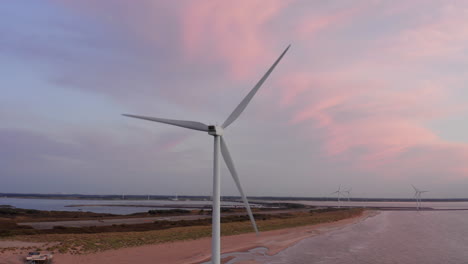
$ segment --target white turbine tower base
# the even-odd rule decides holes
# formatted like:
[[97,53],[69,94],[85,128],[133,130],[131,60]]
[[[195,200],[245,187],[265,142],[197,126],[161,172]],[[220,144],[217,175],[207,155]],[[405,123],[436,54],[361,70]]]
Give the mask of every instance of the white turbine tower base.
[[240,116],[258,90],[274,69],[289,49],[289,45],[264,75],[224,122],[222,126],[208,125],[199,122],[180,120],[175,120],[135,115],[123,114],[124,116],[142,119],[181,127],[196,130],[207,132],[214,137],[214,149],[213,172],[212,221],[212,264],[220,264],[221,249],[220,246],[220,176],[219,161],[219,153],[221,153],[237,187],[241,196],[254,229],[258,235],[258,230],[250,206],[241,186],[239,178],[225,141],[223,135],[224,130]]

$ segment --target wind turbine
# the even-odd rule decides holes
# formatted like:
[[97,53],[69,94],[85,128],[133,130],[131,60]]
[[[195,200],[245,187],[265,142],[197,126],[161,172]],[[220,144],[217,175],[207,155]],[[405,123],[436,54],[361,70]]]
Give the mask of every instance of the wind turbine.
[[340,184],[338,190],[332,193],[331,194],[331,195],[336,194],[337,194],[338,206],[338,208],[342,207],[340,205],[340,197],[342,193],[341,190],[341,186]]
[[228,168],[239,191],[254,229],[258,235],[258,230],[247,199],[241,186],[239,178],[225,140],[223,136],[224,130],[240,116],[258,90],[274,69],[288,50],[290,45],[288,46],[253,88],[229,116],[221,126],[213,125],[207,125],[199,122],[180,120],[175,120],[135,115],[123,114],[124,116],[152,121],[181,127],[206,132],[214,137],[214,151],[213,174],[212,223],[212,264],[220,264],[220,179],[219,156],[220,151]]
[[342,193],[346,193],[346,197],[348,202],[350,202],[350,195],[352,188],[349,188],[349,189],[342,191]]
[[176,193],[174,198],[169,198],[169,200],[174,201],[178,201],[178,193],[177,195]]
[[421,206],[421,194],[429,191],[421,190],[420,190],[413,185],[411,183],[411,185],[413,188],[415,192],[414,197],[416,200],[417,209],[419,210]]

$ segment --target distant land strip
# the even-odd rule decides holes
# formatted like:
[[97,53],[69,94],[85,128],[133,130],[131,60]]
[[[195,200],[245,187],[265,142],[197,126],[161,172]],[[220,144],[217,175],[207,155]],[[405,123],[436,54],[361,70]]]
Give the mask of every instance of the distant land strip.
[[[151,200],[169,200],[174,198],[174,195],[135,195],[125,194],[123,199],[122,198],[122,194],[118,195],[101,195],[79,194],[46,194],[24,193],[0,193],[0,198],[19,198],[42,199],[66,199],[77,200],[81,199],[86,200],[146,200],[149,198]],[[336,200],[336,197],[293,197],[271,196],[248,196],[249,200],[253,200],[257,202],[264,201],[273,201],[277,200],[286,201],[331,201]],[[409,202],[414,201],[414,198],[366,198],[352,197],[349,201],[364,202]],[[468,198],[424,198],[420,201],[431,202],[468,202]],[[178,195],[178,200],[210,200],[209,196]],[[236,196],[222,196],[222,200],[227,201],[240,200],[240,197]]]

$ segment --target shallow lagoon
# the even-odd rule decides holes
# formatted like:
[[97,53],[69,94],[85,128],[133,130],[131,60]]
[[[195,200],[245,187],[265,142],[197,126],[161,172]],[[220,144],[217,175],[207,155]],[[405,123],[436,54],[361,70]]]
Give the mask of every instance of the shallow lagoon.
[[[185,205],[196,205],[207,206],[211,205],[211,201],[186,201],[178,200],[180,201],[162,200],[77,200],[55,199],[37,199],[15,198],[0,198],[0,205],[10,205],[19,208],[52,211],[85,211],[99,213],[121,214],[120,215],[142,212],[146,212],[153,209],[172,209],[167,207],[162,208],[161,206],[169,206],[174,205],[175,208]],[[242,204],[231,202],[223,202],[222,205],[240,205]],[[67,207],[71,205],[88,205],[90,206]],[[138,205],[138,207],[120,206],[117,205]],[[113,205],[111,206],[97,206],[99,205]]]
[[275,264],[286,263],[296,264],[303,263],[337,264],[370,263],[415,263],[436,264],[445,263],[449,264],[468,263],[468,211],[445,211],[429,212],[387,211],[356,224],[348,226],[341,229],[306,239],[292,247],[272,257],[259,257],[258,262]]

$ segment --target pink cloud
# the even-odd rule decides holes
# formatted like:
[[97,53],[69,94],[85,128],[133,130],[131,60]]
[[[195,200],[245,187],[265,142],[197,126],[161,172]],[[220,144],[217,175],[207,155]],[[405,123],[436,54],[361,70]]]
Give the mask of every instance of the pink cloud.
[[350,150],[355,147],[363,147],[366,149],[365,154],[361,157],[361,161],[369,164],[367,165],[373,166],[372,162],[381,162],[385,159],[396,157],[399,154],[411,148],[424,145],[429,145],[438,142],[438,138],[434,133],[415,122],[401,118],[392,119],[380,117],[374,117],[352,122],[343,125],[337,124],[331,129],[334,131],[339,131],[339,133],[335,133],[327,144],[327,151],[332,154],[338,154],[342,152]]
[[[249,75],[253,68],[261,64],[270,54],[271,42],[273,32],[267,30],[268,23],[272,21],[291,1],[274,0],[270,1],[250,0],[242,0],[240,1],[196,1],[186,7],[182,16],[183,44],[186,54],[193,59],[207,58],[219,62],[224,63],[235,78],[243,78]],[[279,43],[285,45],[289,43]]]
[[[221,1],[208,0],[167,2],[163,1],[142,0],[135,4],[129,4],[124,0],[111,1],[107,0],[98,1],[88,0],[77,1],[67,0],[51,0],[57,3],[71,8],[85,15],[92,16],[108,24],[117,26],[119,30],[124,30],[133,34],[137,42],[146,42],[157,47],[163,43],[168,44],[168,38],[171,42],[170,49],[176,49],[181,56],[188,60],[203,64],[207,62],[223,65],[233,77],[240,79],[250,75],[252,70],[258,65],[263,65],[265,60],[269,61],[280,52],[276,48],[285,48],[289,41],[281,43],[276,40],[276,32],[269,27],[293,0],[255,0]],[[276,47],[272,52],[271,47]]]
[[[344,158],[352,161],[357,170],[372,170],[377,173],[408,176],[410,170],[414,173],[430,168],[457,177],[468,177],[466,163],[468,156],[467,144],[462,142],[451,142],[443,138],[430,128],[431,122],[466,112],[466,106],[455,103],[454,98],[456,87],[465,82],[465,78],[454,79],[429,69],[437,64],[420,64],[427,61],[441,62],[452,62],[463,59],[468,41],[468,9],[462,5],[438,4],[441,8],[436,17],[414,17],[400,29],[385,35],[380,39],[370,39],[364,44],[370,47],[345,62],[334,64],[332,69],[326,62],[319,72],[303,68],[290,73],[281,79],[282,94],[279,104],[283,108],[291,111],[290,124],[311,128],[314,133],[321,133],[323,151],[331,159],[337,161]],[[329,34],[331,29],[354,16],[353,12],[318,19],[305,19],[298,31],[310,43],[316,43],[315,34],[322,32]],[[415,7],[404,5],[392,10],[391,15],[399,15]],[[314,61],[330,60],[313,52],[313,56],[304,55]]]
[[332,119],[329,115],[325,114],[328,109],[341,105],[346,100],[345,96],[337,95],[338,96],[331,97],[319,102],[319,103],[312,105],[301,111],[296,114],[291,121],[291,123],[298,123],[312,118],[317,119],[320,127],[326,126],[332,124]]
[[303,72],[292,72],[287,75],[282,77],[280,82],[280,86],[283,87],[282,96],[280,103],[280,105],[284,107],[293,104],[297,96],[307,91],[311,88],[312,84],[312,79],[309,73]]
[[[390,84],[378,81],[355,81],[345,72],[327,73],[320,77],[305,73],[292,73],[279,82],[283,88],[283,96],[279,104],[284,107],[295,107],[299,109],[293,112],[289,121],[293,124],[309,124],[323,132],[325,141],[322,146],[325,153],[332,158],[348,153],[353,153],[352,158],[358,168],[364,169],[377,168],[398,158],[404,153],[414,148],[446,144],[435,133],[425,126],[425,122],[446,116],[450,113],[448,105],[447,93],[442,86],[426,82],[421,82],[419,87],[413,87],[409,89],[393,89]],[[287,83],[294,89],[288,88]],[[298,105],[304,105],[301,109]]]
[[347,21],[355,16],[361,11],[361,7],[354,7],[352,8],[338,10],[328,14],[320,14],[316,16],[308,16],[304,18],[299,22],[299,26],[297,28],[297,35],[309,39],[315,35],[322,31],[329,30],[334,27],[338,26],[339,24],[343,25]]
[[[402,178],[414,176],[414,174],[421,174],[428,178],[426,179],[443,185],[449,181],[464,179],[468,178],[468,167],[466,162],[468,159],[468,144],[464,143],[453,143],[440,140],[436,144],[421,146],[411,153],[411,155],[406,155],[399,159],[390,160],[386,163],[378,167],[379,174],[385,177],[395,177]],[[374,170],[375,168],[368,167],[362,169],[367,169]],[[428,176],[432,174],[432,177]]]
[[[453,91],[446,80],[425,68],[439,66],[432,63],[419,63],[434,59],[446,61],[460,60],[468,42],[468,9],[466,5],[436,4],[430,1],[386,4],[380,1],[359,1],[359,6],[330,12],[316,11],[293,17],[285,17],[285,11],[292,1],[271,0],[211,1],[193,1],[170,10],[177,21],[176,26],[181,42],[175,44],[177,52],[190,63],[213,64],[222,66],[221,73],[228,72],[234,79],[246,79],[259,66],[263,67],[275,57],[284,43],[279,42],[286,35],[300,43],[292,47],[298,50],[294,63],[297,69],[286,69],[290,73],[280,77],[281,96],[279,104],[284,112],[290,112],[289,124],[307,127],[320,132],[323,140],[322,150],[331,160],[346,156],[354,161],[357,168],[369,170],[393,167],[391,171],[404,172],[414,167],[437,166],[433,163],[447,156],[454,157],[452,162],[447,162],[440,166],[458,175],[466,176],[468,152],[465,144],[447,142],[429,128],[430,122],[467,109],[450,101],[450,95]],[[122,17],[127,17],[127,12],[133,13],[133,19],[124,24],[143,39],[157,43],[164,39],[162,32],[165,20],[158,19],[154,14],[161,7],[147,1],[138,8],[120,9]],[[420,15],[399,20],[390,29],[384,28],[377,34],[353,27],[354,18],[359,18],[360,26],[380,22],[384,26],[400,17],[402,12],[415,13],[421,2],[440,7],[427,16]],[[326,32],[330,37],[330,42],[349,41],[357,46],[349,48],[348,42],[338,46],[339,50],[323,45],[319,51],[311,51],[308,47],[319,42],[315,36]],[[278,21],[295,26],[291,32],[277,31],[270,26]],[[334,35],[333,31],[344,28],[358,34],[349,34],[344,37]],[[414,149],[425,149],[424,153],[401,158]],[[103,11],[106,6],[95,1],[87,1],[90,6],[99,5]],[[354,49],[362,44],[368,45],[368,49]],[[183,94],[184,100],[191,101],[193,97]],[[196,94],[203,97],[204,93],[197,90]],[[383,15],[389,20],[379,21]]]
[[448,3],[438,6],[438,12],[434,15],[416,25],[403,30],[396,35],[382,39],[380,45],[387,47],[387,52],[389,52],[398,59],[404,58],[411,59],[436,59],[451,60],[459,58],[460,54],[466,49],[466,44],[468,41],[468,5],[464,2],[458,2],[455,4]]

